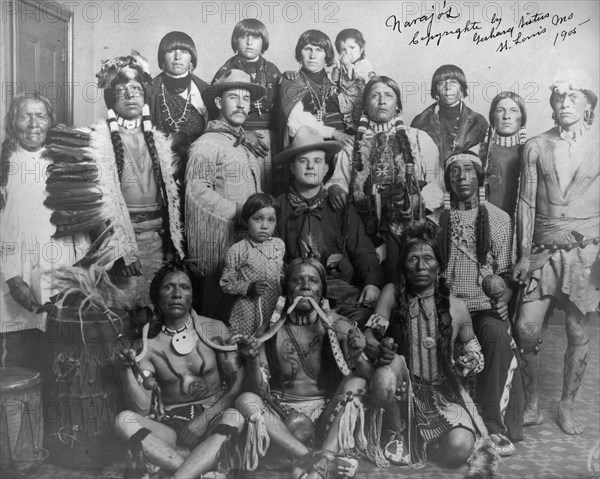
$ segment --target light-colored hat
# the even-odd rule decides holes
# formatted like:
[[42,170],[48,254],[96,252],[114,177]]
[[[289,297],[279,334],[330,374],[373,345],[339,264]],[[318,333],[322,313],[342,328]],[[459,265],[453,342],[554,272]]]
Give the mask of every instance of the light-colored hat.
[[593,92],[597,89],[597,85],[595,85],[588,73],[579,68],[570,68],[559,71],[550,86],[551,91],[556,90],[562,94],[569,90],[588,90]]
[[302,126],[297,131],[289,148],[276,155],[273,159],[273,164],[280,164],[288,161],[292,159],[297,155],[306,151],[321,150],[325,151],[326,158],[330,158],[342,150],[343,146],[342,142],[330,140],[326,142],[317,129],[309,126]]
[[250,75],[239,69],[233,69],[226,72],[211,85],[205,89],[202,95],[206,104],[209,105],[214,103],[213,99],[228,90],[235,89],[244,89],[250,91],[252,101],[256,101],[266,95],[266,89],[261,85],[253,83],[252,84]]

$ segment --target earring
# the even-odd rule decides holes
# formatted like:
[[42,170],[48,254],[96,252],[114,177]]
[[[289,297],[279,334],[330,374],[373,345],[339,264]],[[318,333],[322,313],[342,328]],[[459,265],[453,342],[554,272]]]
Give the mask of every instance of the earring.
[[525,126],[521,127],[518,133],[519,135],[519,143],[520,145],[524,145],[527,140],[527,130]]
[[590,121],[592,117],[592,111],[588,109],[589,110],[585,110],[584,115],[584,120],[587,124],[591,124],[591,121]]
[[444,194],[444,209],[446,210],[450,210],[451,206],[451,203],[450,192],[446,191]]

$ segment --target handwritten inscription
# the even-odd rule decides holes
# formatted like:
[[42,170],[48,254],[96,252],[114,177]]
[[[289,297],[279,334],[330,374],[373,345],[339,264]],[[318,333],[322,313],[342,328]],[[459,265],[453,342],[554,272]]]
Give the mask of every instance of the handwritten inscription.
[[448,41],[469,41],[478,46],[492,45],[496,52],[504,52],[541,38],[550,38],[554,47],[575,36],[584,24],[588,23],[590,19],[577,19],[575,12],[560,13],[538,11],[534,3],[532,8],[515,9],[513,5],[508,8],[515,13],[505,19],[502,14],[502,9],[499,5],[491,16],[483,12],[479,14],[471,8],[466,12],[455,2],[448,3],[444,1],[430,4],[420,4],[431,10],[422,12],[406,11],[404,16],[389,15],[384,25],[399,34],[406,35],[408,45],[421,45],[438,47]]

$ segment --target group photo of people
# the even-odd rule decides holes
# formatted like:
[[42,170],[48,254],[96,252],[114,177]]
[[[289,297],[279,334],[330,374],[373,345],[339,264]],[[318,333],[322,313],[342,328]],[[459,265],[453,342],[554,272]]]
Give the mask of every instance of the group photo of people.
[[[304,21],[297,36],[286,35],[265,16],[218,23],[218,36],[230,58],[205,48],[203,29],[181,31],[176,19],[186,11],[166,12],[144,28],[161,32],[157,44],[103,42],[119,53],[84,72],[99,94],[93,106],[74,95],[73,111],[102,111],[91,123],[59,121],[55,102],[42,87],[15,91],[5,103],[0,161],[1,330],[1,477],[72,477],[43,471],[51,461],[66,469],[102,469],[102,478],[240,478],[347,479],[371,477],[547,478],[528,469],[515,476],[505,468],[528,454],[538,429],[552,423],[557,440],[584,441],[586,431],[598,429],[579,402],[591,356],[597,359],[600,294],[600,136],[596,119],[598,64],[557,64],[550,78],[541,78],[535,104],[524,89],[500,88],[484,102],[473,102],[477,84],[494,80],[447,47],[422,65],[402,63],[403,44],[370,37],[354,1],[355,22],[330,24]],[[598,477],[598,448],[581,467],[591,474],[555,477]],[[377,59],[383,49],[396,50],[401,70]],[[275,47],[291,61],[279,66],[269,60]],[[547,385],[562,391],[547,410]],[[209,73],[201,66],[207,57],[222,66]],[[517,64],[504,78],[521,82]],[[410,85],[423,85],[420,95],[409,95]],[[552,355],[552,375],[544,366]]]

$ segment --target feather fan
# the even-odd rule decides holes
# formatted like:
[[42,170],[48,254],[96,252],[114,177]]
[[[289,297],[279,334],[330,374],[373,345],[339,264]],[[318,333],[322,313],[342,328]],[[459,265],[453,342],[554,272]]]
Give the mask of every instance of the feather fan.
[[[114,161],[111,156],[112,148],[108,134],[84,130],[72,129],[63,125],[57,125],[47,135],[47,153],[54,162],[48,169],[46,206],[52,209],[51,222],[56,227],[55,238],[67,236],[83,232],[88,233],[93,243],[84,257],[76,264],[81,265],[96,264],[108,270],[121,256],[127,264],[131,264],[137,256],[137,246],[117,176]],[[100,138],[106,136],[105,144]]]

